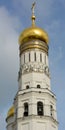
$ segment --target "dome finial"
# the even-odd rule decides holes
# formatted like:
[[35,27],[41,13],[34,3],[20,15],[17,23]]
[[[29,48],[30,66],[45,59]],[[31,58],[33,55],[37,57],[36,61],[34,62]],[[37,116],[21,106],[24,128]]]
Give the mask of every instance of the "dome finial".
[[31,7],[32,13],[32,18],[31,16],[32,22],[32,26],[36,25],[35,24],[35,18],[34,11],[36,2],[35,1],[32,5],[32,9]]

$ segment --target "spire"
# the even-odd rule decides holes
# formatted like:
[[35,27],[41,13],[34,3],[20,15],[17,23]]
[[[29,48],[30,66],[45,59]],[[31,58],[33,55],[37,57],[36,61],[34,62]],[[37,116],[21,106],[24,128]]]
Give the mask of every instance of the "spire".
[[32,22],[32,26],[35,26],[35,18],[34,11],[36,2],[35,4],[35,1],[32,5],[32,9],[31,7],[32,13],[32,18],[31,16]]

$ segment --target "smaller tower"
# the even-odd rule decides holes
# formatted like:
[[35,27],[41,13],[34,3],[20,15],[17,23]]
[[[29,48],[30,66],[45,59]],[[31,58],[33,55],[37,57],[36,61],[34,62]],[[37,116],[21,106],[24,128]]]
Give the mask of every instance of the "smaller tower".
[[26,29],[20,34],[19,39],[19,48],[20,56],[19,54],[20,60],[20,66],[18,76],[18,80],[19,86],[18,91],[14,99],[13,107],[9,110],[6,120],[7,122],[7,130],[41,130],[58,130],[58,125],[56,107],[56,98],[55,94],[51,91],[50,80],[50,73],[48,59],[48,48],[49,50],[48,41],[48,35],[44,30],[40,28],[35,25],[35,18],[34,11],[35,3],[33,3],[32,8],[32,15],[31,19],[32,19],[32,26]]

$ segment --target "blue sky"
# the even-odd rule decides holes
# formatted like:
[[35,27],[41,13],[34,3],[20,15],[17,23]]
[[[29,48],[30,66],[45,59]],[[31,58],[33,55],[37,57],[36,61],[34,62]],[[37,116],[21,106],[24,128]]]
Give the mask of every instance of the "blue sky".
[[[18,47],[19,49],[18,42],[18,38],[21,31],[25,28],[30,26],[31,24],[31,19],[30,21],[31,13],[31,7],[33,0],[0,0],[0,130],[6,130],[6,125],[5,120],[7,112],[10,106],[12,105],[14,97],[16,93],[18,88],[18,84],[17,79],[19,67],[19,52]],[[44,29],[48,32],[49,38],[49,60],[51,76],[51,85],[52,91],[56,94],[57,100],[57,109],[59,125],[59,130],[64,130],[65,128],[65,101],[64,103],[65,95],[65,59],[64,61],[65,55],[65,1],[63,0],[36,0],[36,7],[35,11],[36,19],[36,25]]]

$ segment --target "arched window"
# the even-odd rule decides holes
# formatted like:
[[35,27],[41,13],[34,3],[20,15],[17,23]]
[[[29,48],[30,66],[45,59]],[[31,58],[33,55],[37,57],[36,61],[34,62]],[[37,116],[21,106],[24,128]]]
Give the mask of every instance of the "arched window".
[[29,54],[29,63],[31,59],[30,56],[30,52]]
[[28,86],[27,84],[26,89],[29,89],[29,85]]
[[28,103],[26,103],[28,102],[24,103],[24,116],[28,116]]
[[37,86],[37,88],[40,88],[41,87],[39,83]]
[[53,107],[54,106],[50,105],[50,115],[53,116]]
[[24,64],[25,62],[25,53],[24,55]]
[[36,51],[34,54],[34,61],[36,61]]
[[42,62],[42,54],[40,54],[40,62]]
[[46,63],[46,54],[45,56],[45,65]]
[[43,103],[39,101],[38,103],[37,101],[37,114],[41,116],[44,115],[43,112]]

